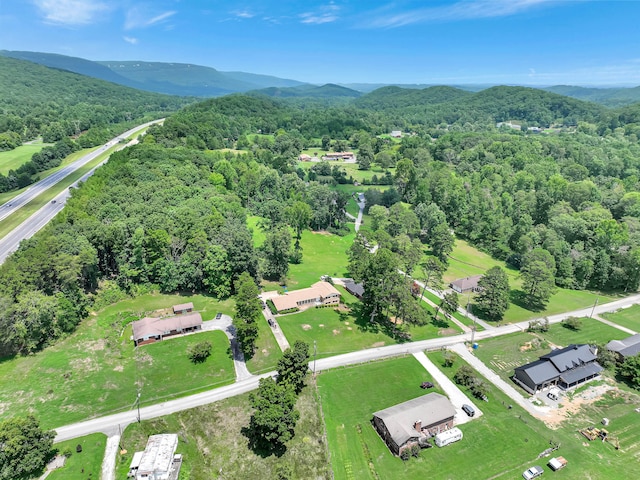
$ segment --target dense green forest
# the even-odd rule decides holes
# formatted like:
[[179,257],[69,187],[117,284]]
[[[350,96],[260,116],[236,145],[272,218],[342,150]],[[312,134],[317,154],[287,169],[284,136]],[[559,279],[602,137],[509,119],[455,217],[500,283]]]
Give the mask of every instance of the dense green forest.
[[[298,168],[297,157],[304,148],[355,149],[362,169],[395,167],[395,172],[380,176],[393,186],[384,192],[367,191],[367,204],[373,222],[350,254],[355,277],[372,278],[372,271],[359,270],[356,260],[368,243],[377,242],[382,252],[368,268],[412,269],[420,259],[420,245],[427,245],[433,255],[446,264],[454,233],[524,272],[550,276],[552,283],[566,288],[635,291],[640,281],[640,104],[615,111],[530,88],[501,87],[475,94],[443,88],[406,92],[390,89],[374,92],[350,104],[327,107],[236,94],[187,106],[150,130],[143,143],[117,154],[73,195],[62,215],[27,243],[0,268],[0,321],[5,332],[1,353],[31,352],[74,328],[92,301],[117,291],[132,292],[151,284],[164,291],[206,291],[221,298],[233,294],[233,285],[243,271],[255,278],[283,279],[289,262],[300,261],[300,252],[287,248],[292,241],[287,224],[298,237],[303,228],[344,233],[346,196],[332,185],[350,181],[340,168],[321,163],[308,170]],[[268,236],[264,247],[255,250],[246,220],[248,214],[260,216]],[[494,127],[501,119],[556,128],[548,134]],[[420,322],[425,313],[412,307],[399,287],[396,310]],[[412,132],[396,142],[380,135],[393,129]],[[457,118],[441,117],[447,111]]]

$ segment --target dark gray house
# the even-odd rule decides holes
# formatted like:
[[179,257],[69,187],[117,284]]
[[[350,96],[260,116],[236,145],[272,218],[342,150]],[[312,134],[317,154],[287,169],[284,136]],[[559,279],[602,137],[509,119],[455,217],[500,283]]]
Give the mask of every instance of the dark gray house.
[[373,424],[379,434],[393,453],[399,455],[403,450],[440,433],[453,428],[453,420],[456,412],[454,407],[447,397],[434,392],[374,413]]
[[640,354],[640,334],[636,334],[621,340],[611,340],[606,346],[607,349],[615,353],[618,361],[622,362],[628,358]]
[[513,380],[528,392],[533,394],[540,390],[550,386],[558,386],[565,389],[571,388],[597,377],[603,369],[596,361],[596,354],[589,345],[577,345],[573,344],[564,348],[554,350],[535,361],[523,366],[515,368]]
[[362,299],[364,292],[364,287],[362,283],[356,283],[352,281],[350,282],[345,282],[344,285],[346,290],[353,295],[360,299]]

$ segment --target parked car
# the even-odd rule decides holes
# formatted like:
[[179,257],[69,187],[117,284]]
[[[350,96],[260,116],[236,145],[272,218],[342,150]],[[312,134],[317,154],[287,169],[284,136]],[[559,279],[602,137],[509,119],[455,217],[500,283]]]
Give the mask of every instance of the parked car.
[[427,389],[435,387],[433,386],[435,385],[431,382],[427,382],[422,382],[420,386],[423,389]]
[[473,417],[475,414],[475,410],[472,406],[467,404],[463,404],[462,406],[462,410],[470,417]]
[[540,476],[544,473],[544,470],[539,466],[533,466],[525,471],[522,475],[525,480],[530,480],[536,478]]
[[217,320],[221,319],[222,315],[222,313],[217,313],[215,317],[216,321]]

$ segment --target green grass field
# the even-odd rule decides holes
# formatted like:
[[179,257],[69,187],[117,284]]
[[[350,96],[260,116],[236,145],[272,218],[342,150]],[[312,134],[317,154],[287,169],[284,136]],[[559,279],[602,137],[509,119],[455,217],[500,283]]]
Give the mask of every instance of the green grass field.
[[[249,442],[243,431],[249,424],[252,411],[248,399],[248,394],[235,397],[203,407],[196,408],[153,420],[131,425],[124,432],[121,442],[128,452],[124,455],[118,455],[116,466],[116,478],[125,479],[134,452],[143,450],[149,435],[163,433],[179,433],[178,453],[183,454],[183,464],[180,478],[200,480],[223,479],[273,479],[282,478],[328,480],[332,478],[324,432],[324,428],[314,387],[310,385],[305,388],[298,399],[296,407],[300,414],[294,438],[286,444],[286,452],[281,456],[255,452],[248,446]],[[290,476],[278,476],[278,470],[284,466],[290,468]]]
[[270,327],[264,317],[261,314],[258,320],[259,336],[256,345],[256,350],[253,357],[246,361],[247,367],[251,373],[256,374],[264,373],[275,369],[278,361],[281,357],[282,353],[278,344],[275,339]]
[[[230,304],[221,304],[202,296],[181,297],[176,295],[146,295],[113,305],[84,321],[75,333],[55,345],[28,357],[5,358],[0,363],[0,417],[30,412],[35,414],[46,429],[131,408],[135,400],[137,381],[142,385],[141,405],[146,405],[232,383],[235,378],[233,363],[229,355],[229,341],[222,331],[205,332],[171,339],[135,349],[129,338],[131,331],[129,322],[159,308],[169,308],[174,304],[193,301],[197,310],[202,308],[204,319],[212,318],[218,310],[230,314]],[[187,348],[192,344],[208,339],[213,345],[212,355],[202,364],[194,365],[187,359]]]
[[[380,178],[385,176],[386,170],[390,171],[393,176],[395,173],[395,168],[384,169],[375,164],[368,170],[359,170],[357,163],[346,163],[342,161],[327,161],[331,167],[338,166],[346,172],[346,177],[357,181],[361,183],[365,181],[370,181],[374,175]],[[298,162],[297,167],[306,171],[311,169],[312,166],[318,164],[318,162]],[[313,156],[317,151],[321,156],[324,151],[317,149],[310,149],[312,150],[302,152]]]
[[[104,456],[106,443],[106,435],[98,433],[55,444],[60,454],[68,451],[72,453],[67,459],[64,467],[53,471],[47,478],[49,480],[79,480],[96,479],[100,478],[102,461]],[[81,445],[83,450],[79,453],[75,452],[77,445]]]
[[560,324],[551,325],[548,332],[539,332],[533,333],[525,332],[502,336],[480,341],[479,346],[475,353],[486,365],[497,373],[506,381],[510,383],[514,368],[536,360],[540,356],[550,352],[553,346],[560,347],[565,347],[572,343],[595,343],[602,344],[614,339],[624,338],[626,333],[602,323],[594,319],[582,318],[583,327],[578,331],[573,331]]
[[38,152],[46,146],[52,145],[53,144],[33,143],[22,145],[12,150],[0,152],[0,174],[6,175],[11,170],[16,170],[25,163],[31,160],[32,155]]
[[640,305],[636,304],[629,308],[619,310],[613,313],[606,313],[600,314],[600,316],[619,325],[636,331],[640,331]]
[[[558,288],[556,293],[551,298],[544,311],[532,311],[517,303],[522,282],[518,271],[480,251],[463,240],[456,239],[455,246],[451,256],[448,269],[443,276],[445,289],[450,282],[456,279],[485,273],[490,267],[499,266],[504,269],[508,276],[512,300],[503,320],[503,323],[514,323],[536,318],[589,307],[595,303],[596,299],[601,304],[614,300],[615,297],[596,292],[581,290],[573,290]],[[467,293],[459,296],[461,305],[467,305]],[[419,265],[415,273],[416,278],[421,278],[422,274]],[[475,295],[471,295],[472,312],[478,311],[473,308]]]
[[[606,394],[594,403],[584,405],[556,429],[550,429],[542,422],[532,417],[515,404],[511,410],[505,407],[513,402],[498,389],[490,385],[489,402],[479,405],[485,416],[461,426],[466,438],[444,449],[432,449],[422,453],[421,457],[429,457],[432,452],[443,451],[456,446],[456,462],[451,462],[450,457],[441,464],[444,469],[442,478],[466,478],[464,473],[473,470],[474,478],[519,479],[523,471],[532,465],[541,465],[550,476],[565,479],[619,479],[628,477],[624,470],[640,455],[640,417],[633,409],[639,398],[637,394],[619,393]],[[605,417],[612,419],[608,428],[611,434],[620,435],[621,449],[616,451],[612,445],[598,441],[587,443],[576,429],[595,424]],[[556,454],[564,456],[570,464],[564,469],[553,474],[545,464],[548,459],[536,459],[537,455],[549,446],[549,440],[560,443],[561,447]],[[440,368],[450,379],[464,362],[458,358],[451,368]],[[433,352],[428,355],[437,365],[442,366],[442,352]]]

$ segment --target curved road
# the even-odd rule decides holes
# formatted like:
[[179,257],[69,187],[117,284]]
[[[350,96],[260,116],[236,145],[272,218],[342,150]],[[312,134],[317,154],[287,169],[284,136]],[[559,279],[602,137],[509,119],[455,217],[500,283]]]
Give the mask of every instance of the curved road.
[[[124,139],[155,123],[161,123],[165,119],[161,119],[143,124],[131,129],[106,143],[106,144],[31,186],[26,190],[4,204],[0,206],[0,222],[4,219],[31,201],[51,187],[61,181],[70,174],[82,167]],[[18,248],[21,241],[29,238],[42,228],[61,211],[70,195],[69,189],[65,189],[50,202],[46,204],[39,210],[8,234],[0,240],[0,265],[4,262],[8,256]],[[107,161],[108,157],[71,186],[74,187],[91,176],[97,168]],[[137,141],[133,140],[126,145],[122,145],[121,149]]]

